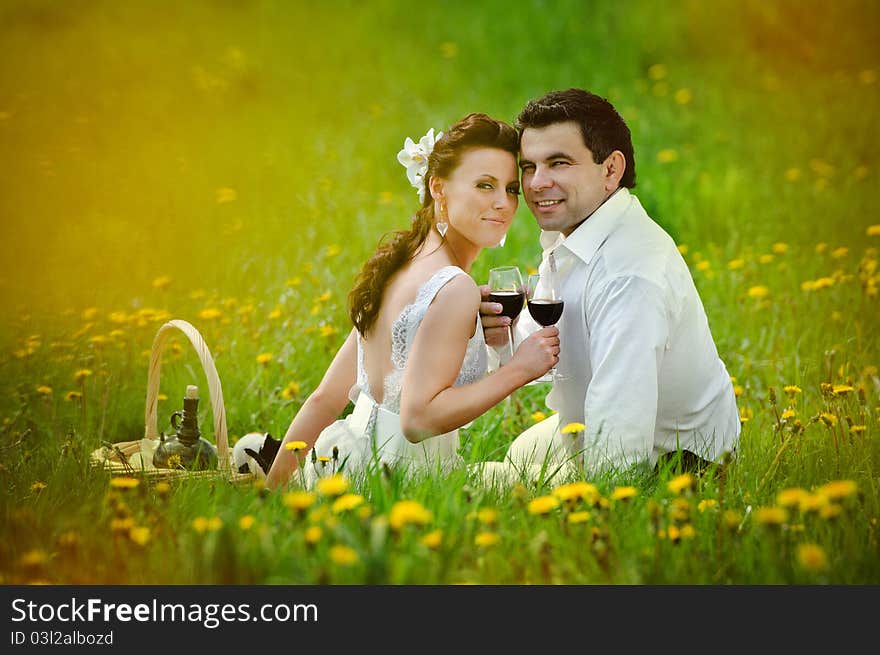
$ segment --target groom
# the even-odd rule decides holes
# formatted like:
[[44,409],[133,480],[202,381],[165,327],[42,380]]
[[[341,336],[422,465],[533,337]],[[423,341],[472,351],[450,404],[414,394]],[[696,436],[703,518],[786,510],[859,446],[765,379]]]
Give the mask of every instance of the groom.
[[[637,198],[628,191],[635,186],[635,163],[629,128],[613,106],[603,98],[578,88],[550,93],[527,104],[516,121],[521,137],[520,164],[524,197],[540,228],[543,253],[539,271],[544,274],[553,258],[561,282],[564,310],[559,323],[561,346],[559,375],[545,402],[558,413],[532,427],[513,441],[506,458],[515,464],[574,461],[582,464],[588,474],[627,469],[635,465],[657,466],[658,461],[670,459],[683,468],[701,470],[735,449],[741,429],[731,380],[714,344],[705,312],[687,265],[669,235],[647,215]],[[487,301],[488,287],[484,287],[483,325],[487,343],[495,347],[507,344],[507,319],[498,315],[502,306]],[[524,312],[516,327],[520,337],[539,328]],[[584,431],[560,429],[573,423],[586,424]]]

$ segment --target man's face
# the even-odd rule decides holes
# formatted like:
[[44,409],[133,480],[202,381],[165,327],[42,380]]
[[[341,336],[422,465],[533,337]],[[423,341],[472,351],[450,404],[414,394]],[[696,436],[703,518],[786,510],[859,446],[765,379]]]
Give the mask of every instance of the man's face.
[[522,173],[522,185],[525,199],[542,230],[561,231],[567,236],[602,204],[612,191],[607,190],[607,179],[604,165],[595,163],[591,152],[584,144],[579,126],[573,120],[538,128],[525,128],[521,138],[520,165]]

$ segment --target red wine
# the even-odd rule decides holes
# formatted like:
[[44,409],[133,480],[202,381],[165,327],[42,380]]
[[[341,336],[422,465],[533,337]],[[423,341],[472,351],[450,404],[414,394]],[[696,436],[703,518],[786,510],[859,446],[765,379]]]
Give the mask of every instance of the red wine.
[[560,318],[563,312],[564,302],[560,300],[535,299],[528,302],[528,310],[534,320],[544,327],[554,325]]
[[492,291],[489,296],[489,301],[501,304],[502,308],[501,316],[509,317],[512,321],[516,319],[522,310],[525,296],[523,292],[507,290],[501,291]]

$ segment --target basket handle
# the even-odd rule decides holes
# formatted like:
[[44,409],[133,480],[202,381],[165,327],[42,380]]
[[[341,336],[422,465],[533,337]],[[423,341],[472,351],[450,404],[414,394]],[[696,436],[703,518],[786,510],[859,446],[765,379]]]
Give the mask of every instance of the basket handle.
[[202,336],[194,326],[186,321],[177,319],[166,322],[158,331],[153,342],[148,373],[145,418],[145,438],[158,440],[157,411],[160,377],[161,355],[165,342],[173,329],[180,330],[188,337],[200,360],[207,378],[214,424],[215,441],[218,451],[219,467],[224,471],[229,470],[228,439],[225,410],[220,380],[210,352]]

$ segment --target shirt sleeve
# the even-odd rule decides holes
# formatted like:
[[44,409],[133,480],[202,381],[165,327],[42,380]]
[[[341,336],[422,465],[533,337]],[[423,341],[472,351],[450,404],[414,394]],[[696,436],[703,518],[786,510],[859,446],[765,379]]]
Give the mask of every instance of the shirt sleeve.
[[610,468],[621,470],[649,460],[652,452],[658,403],[658,376],[669,333],[669,322],[663,290],[655,284],[643,278],[629,276],[612,279],[595,295],[586,299],[585,309],[589,336],[589,354],[593,374],[585,396],[584,414],[586,421],[584,461],[585,468],[593,473]]

